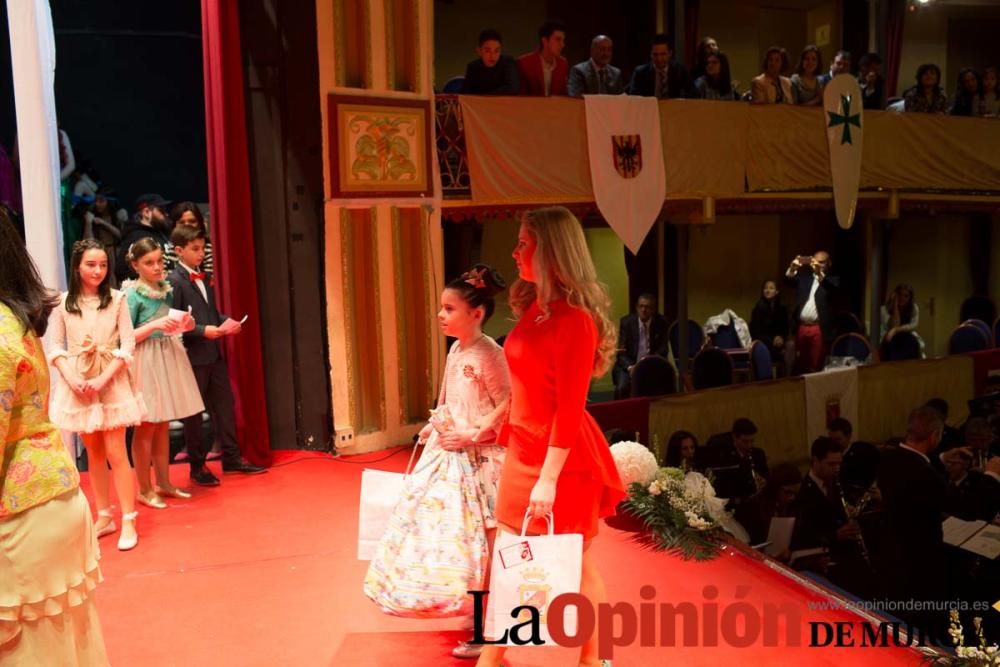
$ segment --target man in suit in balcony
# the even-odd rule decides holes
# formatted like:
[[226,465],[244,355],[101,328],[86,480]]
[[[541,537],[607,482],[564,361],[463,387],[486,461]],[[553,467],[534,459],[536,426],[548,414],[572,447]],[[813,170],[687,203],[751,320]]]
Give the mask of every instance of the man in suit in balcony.
[[631,371],[638,361],[651,354],[663,356],[673,363],[668,351],[667,323],[665,318],[657,312],[656,298],[652,294],[645,293],[639,296],[636,305],[636,312],[622,318],[620,322],[619,349],[613,373],[615,388],[615,400],[629,397],[631,393]]
[[519,81],[516,62],[513,58],[502,54],[502,36],[497,30],[488,29],[481,32],[478,39],[477,54],[480,58],[468,63],[460,94],[495,95],[517,95],[519,91]]
[[673,44],[666,34],[658,34],[653,39],[651,49],[651,62],[640,66],[635,70],[626,91],[629,95],[651,96],[661,99],[684,98],[695,97],[687,69],[681,64],[673,61]]
[[[831,295],[839,286],[838,278],[828,275],[833,263],[828,252],[819,250],[811,258],[800,256],[793,259],[785,275],[788,282],[799,287],[794,320],[797,324],[795,339],[796,373],[810,373],[822,370],[834,329]],[[809,271],[801,270],[808,265]]]
[[613,48],[612,40],[605,35],[597,35],[591,42],[591,59],[573,66],[569,73],[568,88],[568,96],[579,97],[585,94],[599,94],[618,95],[624,93],[624,82],[621,70],[610,64]]
[[844,73],[850,74],[851,68],[851,63],[852,57],[849,51],[841,50],[836,53],[834,58],[830,65],[829,72],[818,77],[824,86],[830,82],[834,76]]
[[549,21],[539,28],[540,49],[519,57],[517,63],[521,94],[527,96],[542,96],[567,95],[568,62],[561,54],[565,44],[565,27],[558,23]]

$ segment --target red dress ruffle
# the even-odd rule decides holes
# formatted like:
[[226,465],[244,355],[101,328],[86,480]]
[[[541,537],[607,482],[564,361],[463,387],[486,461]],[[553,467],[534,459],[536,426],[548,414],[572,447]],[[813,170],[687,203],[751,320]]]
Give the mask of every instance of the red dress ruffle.
[[[590,539],[598,533],[598,519],[614,514],[616,506],[626,495],[604,435],[585,407],[597,345],[597,331],[591,314],[560,300],[551,303],[549,316],[545,318],[536,303],[527,311],[507,337],[504,347],[512,379],[511,410],[497,440],[508,447],[499,486],[496,518],[509,527],[518,528],[522,525],[532,488],[537,481],[549,446],[568,448],[570,452],[558,479],[553,513],[556,533],[580,533]],[[542,533],[548,531],[544,519],[533,519],[529,526],[529,532]]]

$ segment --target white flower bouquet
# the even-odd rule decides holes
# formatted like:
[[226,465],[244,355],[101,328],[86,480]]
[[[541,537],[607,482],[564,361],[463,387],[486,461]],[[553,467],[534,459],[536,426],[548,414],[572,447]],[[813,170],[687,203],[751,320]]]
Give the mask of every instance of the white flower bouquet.
[[629,511],[643,521],[650,532],[651,541],[654,548],[673,552],[686,559],[709,560],[717,556],[729,532],[742,541],[749,541],[746,533],[724,508],[725,501],[716,497],[714,488],[706,477],[696,472],[685,472],[678,468],[659,468],[654,455],[642,444],[631,442],[622,442],[612,446],[611,451],[620,475],[630,494],[624,504]]

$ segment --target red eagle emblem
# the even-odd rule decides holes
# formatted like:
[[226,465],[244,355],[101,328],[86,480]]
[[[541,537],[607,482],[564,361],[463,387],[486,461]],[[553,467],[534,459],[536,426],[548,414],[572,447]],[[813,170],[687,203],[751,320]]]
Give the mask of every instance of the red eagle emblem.
[[616,170],[622,178],[629,179],[638,176],[642,168],[642,148],[640,135],[615,135],[611,137],[614,163]]

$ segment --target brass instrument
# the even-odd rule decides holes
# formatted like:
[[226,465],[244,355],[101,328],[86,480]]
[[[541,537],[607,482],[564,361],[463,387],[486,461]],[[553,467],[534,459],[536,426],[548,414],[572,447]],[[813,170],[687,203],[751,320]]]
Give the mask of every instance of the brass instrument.
[[[877,482],[873,482],[853,505],[847,501],[839,482],[834,482],[840,496],[845,513],[848,521],[854,521],[861,515],[868,505],[878,494]],[[863,558],[868,566],[872,566],[870,556],[859,523],[859,531],[856,539]]]

